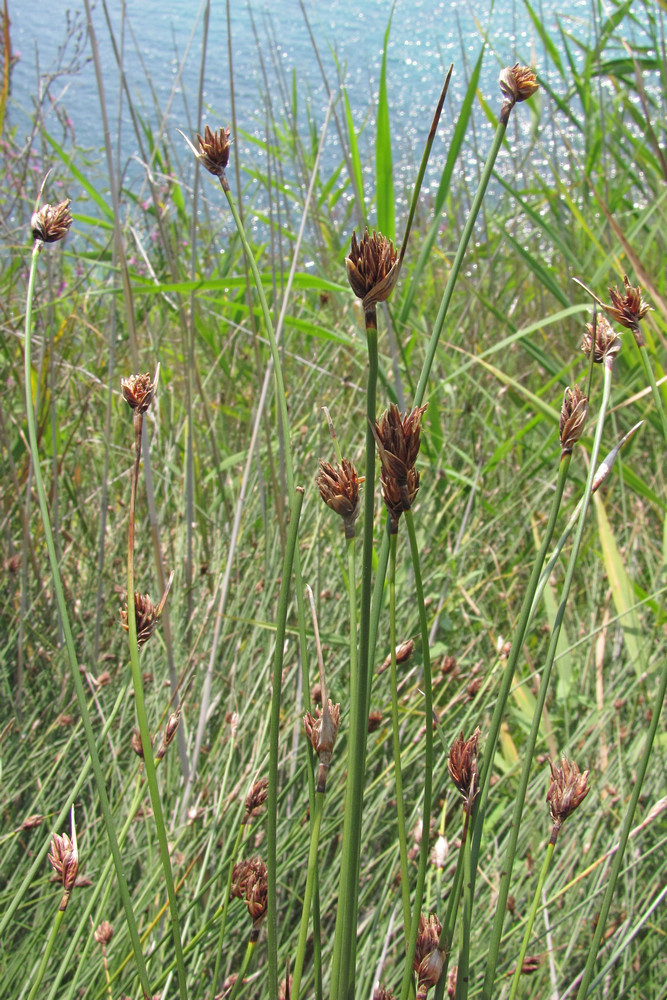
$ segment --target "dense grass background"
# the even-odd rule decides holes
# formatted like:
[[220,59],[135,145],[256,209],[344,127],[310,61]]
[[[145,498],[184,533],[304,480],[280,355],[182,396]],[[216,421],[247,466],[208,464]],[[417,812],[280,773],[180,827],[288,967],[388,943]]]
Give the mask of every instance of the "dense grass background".
[[[181,729],[158,772],[177,883],[190,997],[213,997],[240,964],[251,924],[235,899],[221,937],[220,909],[246,793],[267,766],[271,663],[285,530],[285,471],[272,388],[262,413],[257,408],[269,354],[237,236],[219,188],[195,173],[184,146],[155,138],[154,122],[137,122],[137,140],[153,174],[127,186],[115,169],[116,204],[91,183],[89,158],[41,126],[38,106],[30,148],[17,135],[5,86],[2,127],[3,274],[0,399],[2,592],[0,645],[2,809],[0,910],[12,915],[2,928],[0,958],[5,996],[27,997],[59,903],[45,857],[51,834],[68,829],[69,802],[74,798],[84,887],[75,889],[41,991],[46,999],[138,995],[136,975],[91,776],[74,789],[88,761],[46,559],[26,440],[22,366],[29,218],[43,173],[52,167],[45,194],[53,203],[79,185],[72,236],[41,255],[36,293],[34,384],[42,461],[75,638],[118,830],[131,817],[122,850],[153,989],[164,997],[177,995],[165,893],[148,799],[130,742],[135,721],[120,608],[124,603],[132,429],[119,378],[161,364],[157,402],[148,414],[137,523],[136,586],[159,600],[162,576],[175,572],[166,616],[141,658],[150,724],[160,733],[176,686],[184,704]],[[594,10],[589,35],[539,39],[557,73],[532,109],[518,108],[450,309],[427,394],[416,518],[428,612],[439,728],[431,831],[420,832],[424,718],[420,643],[399,682],[405,799],[409,829],[443,848],[443,860],[429,867],[425,908],[443,914],[461,831],[461,806],[447,775],[447,747],[459,732],[488,727],[502,666],[550,502],[559,458],[558,417],[563,387],[585,379],[586,362],[578,347],[592,304],[572,279],[578,277],[604,299],[626,271],[654,306],[644,327],[654,372],[663,379],[667,344],[665,100],[667,79],[662,6],[637,1]],[[504,995],[549,832],[547,759],[567,750],[591,775],[592,792],[562,832],[530,950],[541,962],[524,986],[525,997],[572,996],[583,967],[667,651],[665,609],[665,441],[634,342],[628,332],[618,359],[603,453],[638,420],[645,420],[591,507],[522,825],[496,993]],[[330,409],[344,454],[362,465],[366,360],[359,311],[346,283],[343,260],[360,213],[358,194],[364,165],[342,99],[335,105],[347,154],[336,170],[314,167],[323,113],[304,128],[294,110],[289,80],[271,82],[275,99],[267,142],[252,161],[230,165],[229,180],[243,204],[273,313],[286,309],[281,345],[296,481],[307,487],[298,541],[304,578],[316,595],[330,694],[343,713],[320,840],[320,896],[325,996],[337,893],[348,704],[346,569],[339,525],[314,488],[318,457],[334,457],[322,406]],[[457,124],[440,198],[423,203],[398,287],[380,324],[380,409],[392,399],[409,406],[469,202],[463,163],[479,162],[472,115],[497,116],[497,95],[477,93],[474,73]],[[665,724],[659,730],[599,961],[594,996],[666,997]],[[403,968],[388,671],[377,670],[370,701],[383,720],[370,737],[360,887],[357,997],[369,997],[377,980],[397,991]],[[472,949],[471,996],[480,986],[517,775],[564,570],[558,561],[526,642],[501,733],[478,878]],[[294,955],[308,848],[308,757],[302,730],[305,695],[292,607],[284,663],[278,827],[280,963]],[[401,538],[397,585],[399,634],[419,639],[412,573]],[[557,536],[582,494],[590,436],[575,452]],[[207,669],[214,679],[196,780],[187,782]],[[268,997],[263,936],[245,996]],[[282,299],[310,180],[314,181],[289,298]],[[105,919],[115,927],[108,949],[109,990],[94,928]],[[388,213],[386,179],[380,195],[365,191],[369,223]],[[380,127],[390,89],[377,111],[379,160],[401,139]],[[264,819],[246,832],[243,856],[265,849]],[[379,669],[390,648],[385,612],[375,655]],[[309,951],[302,995],[316,996]],[[601,385],[594,373],[590,435]],[[248,462],[253,422],[258,421],[258,449]]]

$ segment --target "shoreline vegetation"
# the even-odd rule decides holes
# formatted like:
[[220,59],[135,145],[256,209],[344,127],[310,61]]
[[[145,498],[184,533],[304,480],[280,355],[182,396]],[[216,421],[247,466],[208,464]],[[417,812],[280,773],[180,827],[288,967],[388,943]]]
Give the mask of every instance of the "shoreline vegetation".
[[[366,124],[374,133],[372,162],[365,162],[345,83],[329,80],[327,111],[302,115],[299,82],[272,65],[258,29],[267,133],[252,159],[239,155],[233,46],[227,50],[229,121],[211,121],[199,90],[179,137],[139,113],[121,70],[100,65],[97,31],[119,40],[84,0],[89,34],[76,36],[64,79],[91,54],[99,90],[108,196],[94,181],[98,167],[71,139],[65,100],[49,130],[41,116],[60,74],[44,84],[27,146],[12,121],[10,20],[4,4],[2,103],[4,291],[0,394],[3,565],[0,760],[3,794],[0,877],[0,971],[6,994],[20,1000],[236,999],[397,1000],[540,997],[664,997],[666,860],[667,504],[666,97],[665,9],[645,1],[591,5],[592,44],[563,28],[550,38],[528,0],[518,6],[557,77],[517,63],[502,67],[495,93],[479,87],[483,60],[503,61],[503,39],[487,39],[466,71],[467,89],[454,107],[446,76],[407,202],[393,170],[401,129],[391,118],[392,81],[385,56]],[[145,174],[139,197],[105,109],[123,98]],[[422,194],[445,106],[455,124],[438,184]],[[338,164],[322,157],[329,135],[337,136]],[[201,79],[208,54],[204,4]]]

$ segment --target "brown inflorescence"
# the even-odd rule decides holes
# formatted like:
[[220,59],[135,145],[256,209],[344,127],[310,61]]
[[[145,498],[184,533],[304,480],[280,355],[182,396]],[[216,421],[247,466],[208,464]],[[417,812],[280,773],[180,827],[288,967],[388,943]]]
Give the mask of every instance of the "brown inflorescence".
[[479,740],[481,733],[478,727],[471,737],[466,740],[462,731],[452,745],[448,757],[448,768],[451,779],[463,797],[466,811],[470,812],[473,803],[478,791],[478,772],[477,763]]
[[506,125],[514,105],[531,97],[539,88],[534,71],[527,67],[517,64],[512,67],[506,67],[500,72],[499,83],[503,99],[500,115],[500,122]]
[[[149,595],[142,595],[135,591],[135,613],[137,640],[139,646],[146,643],[157,627],[159,611]],[[128,632],[127,604],[121,610],[121,623],[124,630]]]
[[54,834],[51,841],[48,857],[49,862],[61,881],[64,891],[59,907],[60,911],[65,910],[72,890],[77,878],[79,863],[76,844],[72,842],[66,833],[61,836]]
[[346,539],[354,538],[355,533],[355,522],[360,510],[360,485],[363,481],[363,477],[359,477],[353,464],[344,457],[339,465],[335,466],[328,462],[320,460],[320,473],[315,480],[321,497],[325,504],[343,519]]
[[252,787],[246,798],[245,809],[244,824],[249,823],[251,819],[259,815],[263,806],[267,799],[268,795],[268,779],[262,778],[254,782]]
[[250,940],[257,940],[260,924],[266,912],[267,906],[268,881],[266,865],[260,857],[254,857],[249,860],[237,863],[234,867],[232,876],[231,897],[243,898],[253,922],[253,929]]
[[51,243],[61,240],[69,230],[73,222],[69,207],[72,202],[68,199],[54,206],[45,204],[31,216],[31,227],[33,238],[42,243]]
[[371,236],[366,228],[363,238],[358,243],[355,231],[352,233],[350,253],[346,260],[347,277],[354,294],[361,300],[365,312],[367,326],[375,326],[376,303],[387,300],[397,280],[400,267],[400,260],[391,240],[374,231]]
[[609,288],[609,293],[611,300],[611,305],[605,305],[604,308],[611,317],[622,326],[632,331],[638,346],[644,346],[643,334],[639,325],[641,320],[651,308],[641,295],[641,288],[630,284],[628,277],[624,275],[624,282],[625,294],[620,293],[616,288]]
[[437,984],[444,964],[444,952],[439,949],[439,940],[441,932],[441,925],[436,915],[432,914],[427,918],[420,913],[419,926],[413,962],[413,970],[417,973],[418,983],[417,1000],[424,1000],[429,989]]
[[94,937],[97,942],[98,943],[106,946],[112,939],[114,932],[113,926],[107,921],[102,921],[98,926],[94,932]]
[[143,374],[134,374],[126,378],[121,378],[121,389],[124,398],[130,407],[139,414],[145,413],[148,409],[153,399],[155,390],[155,383],[151,381],[150,373]]
[[613,360],[621,348],[621,338],[613,329],[611,325],[605,317],[598,315],[595,319],[595,330],[592,322],[586,325],[581,348],[588,358],[593,350],[593,363],[600,364],[608,360]]
[[562,455],[571,454],[575,443],[579,440],[584,428],[588,411],[588,400],[579,387],[575,385],[574,387],[565,389],[560,418],[560,438]]
[[576,763],[567,759],[563,753],[559,767],[550,760],[551,781],[546,800],[549,804],[551,816],[554,823],[553,841],[565,819],[577,808],[591,790],[588,781],[589,770],[581,773]]
[[229,161],[230,151],[230,127],[222,127],[213,132],[207,124],[204,131],[204,137],[197,133],[197,138],[199,145],[199,150],[196,155],[206,170],[215,176],[224,179],[225,171]]
[[166,752],[176,733],[180,722],[180,709],[170,715],[164,730],[161,742],[156,755],[156,759],[160,760],[165,756]]
[[326,788],[326,779],[339,726],[340,714],[340,704],[335,704],[327,698],[327,705],[322,710],[318,705],[315,716],[308,711],[304,717],[304,726],[306,734],[319,760],[317,791],[323,794]]
[[426,404],[401,415],[396,404],[392,403],[376,424],[374,432],[381,463],[381,481],[383,498],[390,516],[390,532],[396,534],[401,513],[410,509],[416,497],[419,486],[419,473],[414,468],[420,445],[421,418],[426,408]]

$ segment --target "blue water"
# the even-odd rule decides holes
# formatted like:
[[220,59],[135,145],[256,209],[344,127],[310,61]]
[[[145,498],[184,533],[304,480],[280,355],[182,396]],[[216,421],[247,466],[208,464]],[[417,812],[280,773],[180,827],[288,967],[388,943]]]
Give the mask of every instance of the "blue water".
[[[517,60],[550,69],[542,47],[520,0],[497,0],[490,15],[490,4],[456,0],[397,0],[388,44],[388,88],[397,178],[413,176],[449,62],[456,67],[434,155],[441,164],[465,88],[467,74],[480,49],[482,34],[488,28],[492,46],[486,57],[480,89],[497,113],[500,104],[496,80],[500,66]],[[180,0],[127,0],[123,22],[121,0],[109,0],[108,9],[134,100],[155,134],[161,123],[177,141],[176,126],[192,133],[197,128],[196,105],[202,50],[202,4]],[[305,6],[331,88],[338,89],[336,62],[342,69],[357,129],[367,122],[360,141],[372,172],[373,106],[378,91],[384,38],[391,8],[385,0],[333,0]],[[292,74],[296,73],[300,123],[305,123],[307,105],[319,132],[329,102],[298,0],[279,0],[271,4],[258,0],[251,5],[274,113],[279,118],[291,99]],[[10,0],[11,38],[19,60],[13,69],[11,119],[18,126],[20,139],[27,135],[39,78],[59,65],[68,16],[85,29],[85,5],[61,0]],[[233,1],[231,26],[239,132],[248,133],[252,139],[237,137],[236,147],[244,163],[260,157],[255,141],[265,140],[266,87],[248,5]],[[46,125],[56,136],[63,136],[56,110],[66,117],[78,148],[100,149],[103,140],[97,83],[84,33],[80,70],[75,75],[59,77],[51,86]],[[204,90],[205,112],[201,124],[220,125],[230,123],[226,4],[216,0],[211,7]],[[92,13],[102,61],[107,109],[115,137],[120,114],[123,158],[130,161],[136,149],[126,108],[119,104],[118,74],[103,10],[98,2]],[[589,0],[565,0],[542,12],[548,29],[555,32],[557,8],[565,27],[590,38]],[[329,127],[327,153],[331,167],[339,160],[334,124]],[[478,115],[479,140],[489,125]],[[530,129],[530,114],[523,113],[520,128]],[[534,0],[533,7],[541,12],[541,0]],[[156,93],[154,102],[147,74]]]

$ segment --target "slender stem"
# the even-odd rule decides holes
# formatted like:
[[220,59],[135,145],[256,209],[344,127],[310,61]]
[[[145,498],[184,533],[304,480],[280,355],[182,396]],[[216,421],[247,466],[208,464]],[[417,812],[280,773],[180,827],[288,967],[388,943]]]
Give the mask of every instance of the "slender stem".
[[233,988],[228,1000],[235,1000],[242,988],[244,978],[250,964],[255,948],[256,940],[251,937],[247,945],[241,968]]
[[408,510],[404,515],[409,537],[411,554],[420,624],[424,677],[425,750],[424,769],[424,794],[422,816],[422,835],[418,866],[418,872],[408,946],[406,967],[402,987],[402,1000],[407,1000],[411,981],[412,961],[416,944],[424,890],[429,851],[429,836],[432,802],[432,780],[434,763],[433,744],[433,700],[428,627],[427,622],[418,545],[412,511]]
[[366,329],[369,363],[367,386],[367,403],[366,452],[361,606],[360,611],[359,653],[356,687],[350,691],[350,723],[341,868],[334,945],[331,995],[333,1000],[351,1000],[354,995],[354,973],[356,961],[356,923],[358,900],[358,882],[367,728],[367,704],[370,666],[369,645],[372,574],[375,461],[375,445],[373,430],[375,424],[378,353],[376,316],[366,315]]
[[34,981],[29,994],[27,1000],[34,1000],[41,984],[48,963],[52,953],[56,937],[64,916],[65,910],[57,910],[56,915],[51,928],[51,932]]
[[662,396],[658,388],[653,370],[648,355],[647,349],[644,343],[639,349],[640,355],[647,379],[650,385],[656,409],[660,417],[663,434],[667,445],[667,416],[664,405]]
[[621,830],[618,845],[610,871],[605,892],[590,946],[585,967],[576,1000],[583,1000],[588,996],[599,948],[606,929],[606,924],[617,883],[624,860],[624,854],[641,793],[651,754],[667,691],[667,658],[663,657],[662,671],[659,685],[653,705],[653,709],[641,760],[636,770],[632,784],[632,791]]
[[141,452],[143,415],[135,409],[133,421],[135,436],[135,458],[132,473],[128,537],[127,590],[127,618],[132,678],[135,697],[135,707],[142,745],[146,777],[153,813],[169,906],[171,928],[178,970],[179,992],[181,1000],[187,1000],[188,994],[180,931],[178,908],[171,865],[170,854],[157,778],[149,725],[146,711],[137,639],[134,593],[134,532],[136,499]]
[[293,976],[291,995],[294,1000],[299,1000],[299,992],[307,942],[310,911],[312,898],[317,877],[317,859],[320,828],[325,794],[317,791],[315,802],[315,811],[312,824],[305,891]]
[[[529,735],[523,750],[523,763],[519,785],[516,794],[507,844],[505,862],[501,876],[485,974],[482,996],[490,1000],[494,993],[494,980],[514,861],[521,822],[536,744],[549,685],[569,593],[575,572],[589,505],[602,437],[605,415],[611,391],[612,367],[611,363],[604,365],[603,394],[595,432],[583,502],[565,577],[560,601],[553,627],[541,679]],[[490,767],[485,760],[488,774]]]
[[390,647],[392,714],[392,726],[398,836],[401,877],[401,890],[404,933],[406,941],[406,951],[409,959],[407,964],[411,965],[409,945],[411,922],[409,881],[403,788],[399,723],[398,685],[396,651],[396,600],[395,587],[397,534],[393,533],[390,539],[389,589],[390,601]]
[[517,993],[523,965],[527,952],[537,911],[540,903],[542,891],[551,862],[555,847],[555,838],[553,833],[546,850],[543,864],[533,898],[528,916],[521,947],[511,986],[509,1000],[514,1000]]
[[223,900],[224,902],[224,908],[219,932],[215,966],[213,980],[211,987],[212,998],[214,998],[217,992],[217,984],[219,980],[224,938],[225,934],[228,908],[226,904],[230,897],[230,894],[234,867],[243,836],[244,829],[244,825],[240,823],[232,853],[229,861],[228,872]]
[[24,367],[28,436],[37,492],[54,589],[61,621],[69,663],[98,793],[102,813],[109,841],[140,982],[146,996],[152,996],[140,941],[116,835],[114,823],[106,790],[105,781],[98,754],[72,634],[66,601],[52,533],[46,494],[41,474],[32,391],[31,337],[32,333],[32,307],[37,256],[42,243],[36,241],[33,249],[26,302]]
[[234,199],[226,182],[222,186],[228,203],[252,273],[261,307],[266,331],[270,346],[276,384],[276,393],[280,424],[285,446],[285,467],[289,497],[292,504],[294,497],[294,477],[289,432],[289,423],[285,390],[282,372],[280,354],[273,324],[260,273],[249,243]]
[[469,968],[470,934],[472,920],[473,898],[474,891],[471,856],[471,838],[466,838],[461,848],[463,859],[462,869],[463,873],[463,901],[461,927],[462,933],[456,984],[455,1000],[462,1000],[467,997],[469,981]]
[[448,309],[463,260],[493,169],[500,148],[506,131],[506,124],[499,120],[494,137],[470,211],[463,230],[433,329],[417,388],[413,405],[416,407],[422,404],[428,379],[444,324]]
[[355,538],[346,539],[347,558],[348,594],[349,612],[349,629],[350,691],[355,690],[357,682],[357,625],[356,602],[356,575]]
[[298,528],[304,494],[304,488],[300,486],[295,489],[291,507],[289,528],[283,565],[277,615],[271,702],[270,735],[267,810],[267,883],[268,887],[267,920],[269,988],[271,1000],[278,1000],[278,952],[277,879],[277,823],[278,801],[278,766],[282,672],[287,614],[291,589],[292,570],[297,544]]
[[466,848],[470,831],[476,814],[475,805],[473,805],[472,816],[468,809],[464,809],[464,822],[456,870],[448,902],[446,914],[439,943],[439,948],[444,954],[443,968],[435,988],[434,1000],[443,1000],[447,977],[448,968],[459,902],[461,898],[465,869],[468,862],[466,858]]

